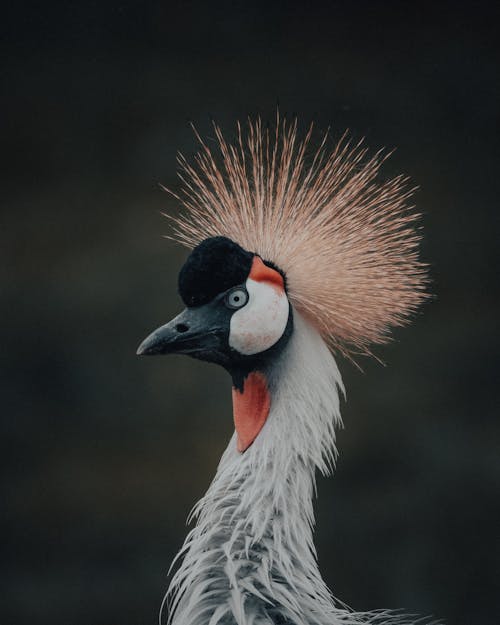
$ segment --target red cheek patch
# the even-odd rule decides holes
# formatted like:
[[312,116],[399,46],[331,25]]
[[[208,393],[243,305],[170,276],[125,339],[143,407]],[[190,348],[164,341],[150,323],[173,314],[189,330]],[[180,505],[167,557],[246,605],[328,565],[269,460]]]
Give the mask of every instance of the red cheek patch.
[[270,395],[265,376],[260,372],[251,372],[244,381],[243,393],[234,387],[232,391],[234,424],[237,434],[237,450],[242,453],[252,444],[262,428],[268,416],[270,408]]
[[281,291],[284,291],[284,280],[282,275],[277,271],[266,265],[259,256],[254,256],[250,273],[249,278],[257,282],[265,282],[270,284]]

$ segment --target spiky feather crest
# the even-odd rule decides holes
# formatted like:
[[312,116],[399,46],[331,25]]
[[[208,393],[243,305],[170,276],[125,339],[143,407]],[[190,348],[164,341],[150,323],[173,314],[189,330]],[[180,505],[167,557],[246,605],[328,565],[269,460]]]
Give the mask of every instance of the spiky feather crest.
[[331,348],[351,357],[356,354],[370,354],[369,345],[387,342],[391,326],[402,326],[425,298],[426,271],[418,256],[419,235],[415,223],[419,216],[408,202],[414,190],[409,187],[407,177],[399,176],[386,181],[378,180],[379,170],[387,155],[380,151],[370,157],[362,141],[354,144],[345,133],[332,150],[329,146],[328,132],[324,134],[318,148],[312,149],[313,124],[301,141],[298,136],[296,120],[290,123],[278,118],[274,128],[263,127],[261,119],[249,120],[246,134],[238,122],[235,142],[227,142],[218,126],[214,124],[216,146],[213,151],[195,130],[201,147],[192,164],[179,154],[181,186],[179,193],[171,193],[184,205],[184,212],[174,218],[174,239],[191,248],[207,237],[221,235],[228,237],[246,249],[273,263],[285,272],[290,301],[318,330]]

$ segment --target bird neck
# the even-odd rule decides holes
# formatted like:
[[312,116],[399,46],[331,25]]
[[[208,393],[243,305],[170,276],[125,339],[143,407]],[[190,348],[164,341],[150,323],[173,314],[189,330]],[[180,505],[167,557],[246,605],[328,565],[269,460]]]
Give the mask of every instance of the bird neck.
[[239,452],[236,432],[223,455],[213,482],[192,513],[197,519],[196,527],[189,534],[180,555],[184,558],[169,587],[170,610],[175,625],[235,622],[239,624],[285,618],[284,622],[308,622],[307,614],[314,614],[317,622],[331,623],[334,609],[331,596],[318,571],[312,535],[314,517],[312,501],[315,488],[315,469],[328,474],[336,458],[335,427],[340,421],[338,388],[343,389],[340,374],[331,353],[317,332],[295,312],[294,333],[280,357],[264,371],[270,396],[269,414],[257,437],[244,453]]

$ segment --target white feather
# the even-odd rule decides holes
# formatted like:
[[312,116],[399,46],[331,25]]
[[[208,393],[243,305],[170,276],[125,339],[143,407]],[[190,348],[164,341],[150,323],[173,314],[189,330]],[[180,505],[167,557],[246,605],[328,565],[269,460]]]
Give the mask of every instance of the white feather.
[[289,315],[289,302],[284,290],[278,289],[265,282],[259,282],[249,278],[246,282],[246,286],[249,297],[248,303],[232,315],[230,322],[229,345],[241,354],[250,355],[265,351],[274,345],[281,337],[286,327]]
[[215,477],[206,494],[195,507],[196,526],[189,534],[182,549],[183,559],[171,582],[166,596],[171,625],[352,625],[362,623],[394,625],[407,622],[400,615],[392,613],[354,613],[334,599],[318,571],[312,533],[314,522],[313,501],[316,468],[326,475],[331,471],[336,457],[335,428],[340,425],[339,391],[344,392],[341,377],[333,356],[317,331],[294,310],[294,332],[283,354],[266,373],[271,394],[271,406],[269,416],[258,437],[245,453],[238,453],[234,434],[222,457]]

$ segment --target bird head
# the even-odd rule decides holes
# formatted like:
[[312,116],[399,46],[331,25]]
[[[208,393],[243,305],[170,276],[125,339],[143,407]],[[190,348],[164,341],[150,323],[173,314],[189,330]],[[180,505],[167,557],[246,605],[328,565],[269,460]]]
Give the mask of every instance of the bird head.
[[265,369],[267,364],[279,355],[291,336],[293,329],[293,313],[287,295],[284,275],[280,270],[263,260],[260,256],[247,251],[227,237],[218,236],[206,239],[194,248],[179,273],[178,290],[186,308],[171,321],[157,329],[144,340],[136,352],[140,355],[150,355],[178,353],[221,365],[232,375],[234,386],[241,389],[249,373]]
[[371,346],[389,341],[391,328],[406,324],[426,297],[426,266],[418,260],[419,231],[415,226],[418,215],[408,203],[412,193],[404,176],[379,181],[378,174],[385,157],[380,151],[370,158],[362,143],[354,144],[345,135],[330,151],[327,133],[311,153],[312,126],[301,141],[297,134],[297,124],[278,119],[274,130],[263,126],[260,119],[249,121],[246,138],[239,124],[236,141],[228,142],[215,124],[215,150],[208,146],[197,134],[201,147],[192,165],[179,155],[182,185],[179,193],[170,192],[183,204],[184,211],[171,219],[174,225],[173,238],[192,250],[179,275],[179,293],[187,308],[181,314],[151,334],[139,347],[138,354],[182,353],[224,366],[233,377],[233,408],[239,451],[244,451],[253,442],[266,421],[277,376],[271,373],[272,365],[292,337],[299,339],[304,319],[331,350],[352,358],[371,354]]

